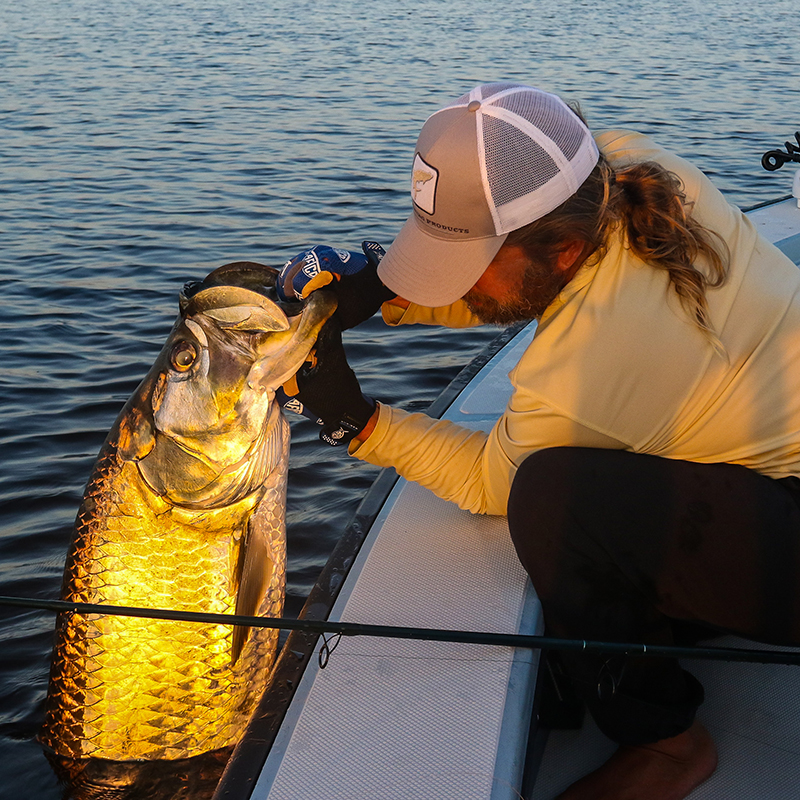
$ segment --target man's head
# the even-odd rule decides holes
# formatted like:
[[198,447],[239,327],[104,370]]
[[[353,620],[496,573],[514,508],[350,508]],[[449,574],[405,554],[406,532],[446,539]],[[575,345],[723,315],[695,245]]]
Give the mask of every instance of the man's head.
[[386,285],[401,296],[419,305],[440,306],[454,302],[472,289],[496,257],[509,234],[546,215],[572,197],[597,164],[599,152],[585,123],[556,96],[512,82],[480,85],[427,119],[418,140],[412,172],[413,213],[380,264],[379,275]]

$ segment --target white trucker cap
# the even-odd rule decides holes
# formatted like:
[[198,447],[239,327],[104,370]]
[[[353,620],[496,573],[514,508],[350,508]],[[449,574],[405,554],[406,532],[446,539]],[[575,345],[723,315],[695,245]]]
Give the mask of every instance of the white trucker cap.
[[414,211],[383,258],[377,271],[382,281],[398,295],[416,304],[432,307],[448,305],[461,297],[477,282],[502,245],[508,233],[545,216],[576,192],[598,162],[598,149],[588,128],[559,97],[531,87],[512,83],[481,84],[427,119],[418,138],[412,172],[411,192]]

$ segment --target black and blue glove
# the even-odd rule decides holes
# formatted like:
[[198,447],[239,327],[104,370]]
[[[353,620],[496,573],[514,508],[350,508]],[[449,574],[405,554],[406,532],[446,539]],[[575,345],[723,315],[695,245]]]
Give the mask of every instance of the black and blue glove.
[[318,245],[299,254],[286,263],[279,273],[276,288],[280,300],[295,302],[306,298],[313,291],[327,285],[337,295],[338,306],[335,316],[342,331],[353,328],[375,314],[383,303],[394,298],[396,294],[387,288],[377,276],[377,267],[386,251],[376,242],[365,241],[361,244],[364,254]]
[[300,253],[286,263],[281,270],[276,285],[278,296],[282,300],[291,302],[306,299],[311,292],[341,278],[342,276],[355,274],[368,266],[367,258],[360,253],[334,248],[324,245],[318,245]]
[[335,446],[346,444],[367,425],[376,408],[376,402],[363,394],[356,376],[348,364],[342,342],[341,329],[334,315],[325,325],[319,335],[312,356],[276,394],[278,401],[287,409],[300,413],[321,425],[320,439],[330,445]]

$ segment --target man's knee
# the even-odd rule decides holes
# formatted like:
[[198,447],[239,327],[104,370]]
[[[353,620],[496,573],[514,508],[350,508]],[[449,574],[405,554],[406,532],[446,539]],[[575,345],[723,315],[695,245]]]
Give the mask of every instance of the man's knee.
[[528,456],[518,469],[510,490],[508,509],[509,526],[513,536],[525,533],[533,524],[539,529],[550,526],[556,517],[560,517],[574,493],[570,485],[574,479],[576,458],[580,457],[578,448],[557,447],[537,451]]
[[568,580],[573,587],[579,582],[607,582],[609,557],[604,534],[606,507],[614,502],[612,495],[619,482],[613,480],[620,458],[620,451],[559,447],[534,452],[522,463],[512,485],[508,507],[509,531],[521,562],[528,572],[542,598],[557,590],[557,582]]
[[512,484],[508,506],[508,521],[510,534],[520,559],[533,580],[543,587],[549,583],[548,575],[563,543],[559,540],[566,526],[566,517],[570,512],[569,474],[576,455],[573,448],[550,448],[533,453],[521,464]]

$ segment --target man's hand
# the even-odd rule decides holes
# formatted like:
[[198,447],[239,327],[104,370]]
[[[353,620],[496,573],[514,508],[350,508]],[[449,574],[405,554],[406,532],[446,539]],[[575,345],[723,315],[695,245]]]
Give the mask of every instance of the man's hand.
[[347,275],[357,274],[368,265],[367,258],[360,253],[333,248],[325,245],[318,245],[300,253],[286,263],[280,272],[276,287],[280,299],[286,301],[295,301],[307,298],[311,292]]
[[314,290],[326,285],[336,293],[339,305],[335,317],[339,322],[341,331],[352,328],[374,315],[383,303],[397,296],[382,284],[377,275],[377,267],[385,252],[378,243],[366,241],[361,244],[365,255],[320,245],[302,252],[286,263],[280,272],[276,286],[279,298],[285,301],[295,301],[306,298]]
[[285,407],[303,414],[321,424],[320,440],[335,446],[347,443],[365,429],[376,408],[376,402],[362,393],[357,378],[347,362],[341,338],[341,330],[334,315],[323,328],[311,357],[282,388],[285,401],[278,394],[278,400]]

